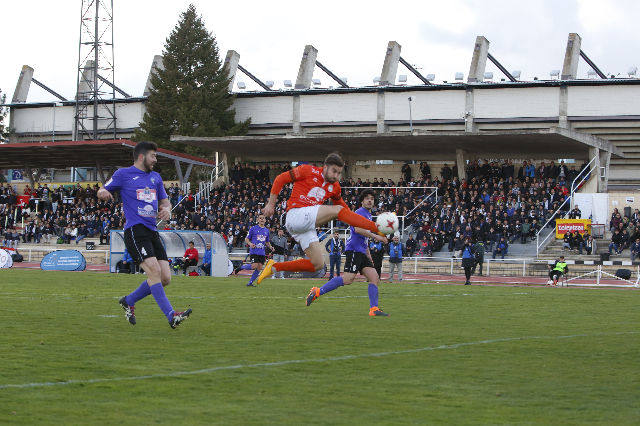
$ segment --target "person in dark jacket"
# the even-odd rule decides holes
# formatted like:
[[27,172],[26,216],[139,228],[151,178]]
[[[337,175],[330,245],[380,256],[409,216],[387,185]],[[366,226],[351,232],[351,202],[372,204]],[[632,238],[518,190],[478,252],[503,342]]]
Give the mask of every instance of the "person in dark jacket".
[[466,281],[465,280],[465,285],[470,285],[470,279],[472,272],[473,267],[474,269],[475,263],[475,256],[473,252],[471,242],[468,238],[464,240],[464,245],[462,251],[462,267],[464,268]]
[[334,266],[336,269],[336,276],[340,276],[341,261],[341,257],[345,249],[344,241],[339,238],[339,233],[335,231],[332,238],[328,240],[324,247],[329,254],[330,262],[330,278],[334,277]]
[[480,267],[478,275],[481,276],[483,275],[483,268],[485,248],[483,243],[480,239],[479,241],[472,245],[472,249],[475,259],[475,263],[473,268],[472,273],[475,273],[476,266]]
[[370,252],[374,266],[374,267],[381,278],[381,271],[385,248],[382,242],[370,240],[369,245]]

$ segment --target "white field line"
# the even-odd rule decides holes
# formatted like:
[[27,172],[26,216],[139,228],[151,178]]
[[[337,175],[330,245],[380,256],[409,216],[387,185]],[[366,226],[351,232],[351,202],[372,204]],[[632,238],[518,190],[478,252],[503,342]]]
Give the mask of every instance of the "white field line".
[[[0,293],[0,297],[7,299],[20,299],[33,300],[55,298],[60,298],[63,300],[72,300],[75,298],[107,299],[114,300],[120,299],[121,296],[114,296],[83,294],[65,294],[17,293]],[[253,296],[196,296],[172,295],[170,299],[189,299],[246,300],[269,299],[293,299],[295,300],[306,299],[306,296],[263,296],[259,295]],[[437,297],[480,296],[503,297],[513,295],[532,295],[532,293],[518,292],[498,295],[481,293],[477,294],[469,293],[447,294],[388,294],[383,292],[384,298],[407,297]],[[369,298],[367,295],[349,295],[345,296],[325,296],[322,298],[329,299]]]
[[283,366],[296,364],[333,362],[366,358],[377,358],[397,355],[417,353],[460,348],[465,347],[517,341],[540,340],[553,340],[597,337],[639,334],[640,331],[629,331],[625,332],[584,334],[579,334],[559,336],[527,336],[493,339],[453,344],[445,344],[437,346],[382,352],[335,356],[333,357],[290,360],[249,364],[241,364],[211,367],[202,369],[187,371],[180,371],[169,373],[163,373],[139,376],[131,376],[107,378],[85,379],[77,379],[55,382],[39,382],[16,384],[6,384],[0,385],[0,390],[19,388],[35,388],[81,384],[88,384],[142,380],[160,378],[166,378],[206,374],[220,371]]

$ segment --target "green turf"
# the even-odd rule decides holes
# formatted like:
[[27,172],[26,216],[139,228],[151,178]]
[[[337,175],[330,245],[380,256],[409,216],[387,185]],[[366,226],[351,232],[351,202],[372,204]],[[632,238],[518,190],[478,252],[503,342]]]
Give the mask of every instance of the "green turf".
[[[141,276],[11,270],[0,270],[0,295],[3,326],[0,336],[0,423],[113,424],[188,423],[262,424],[473,423],[637,424],[640,419],[640,291],[624,290],[460,286],[410,283],[384,285],[379,299],[389,318],[369,318],[366,286],[360,283],[334,291],[307,308],[303,302],[312,281],[267,280],[258,288],[245,288],[246,278],[177,277],[166,291],[175,308],[193,307],[193,316],[176,330],[171,330],[151,297],[137,303],[137,326],[127,325],[116,300],[136,287]],[[4,385],[66,381],[77,380],[81,383],[17,388]],[[197,372],[192,374],[168,376],[178,372]],[[94,379],[118,379],[89,383]],[[258,364],[286,362],[276,366]],[[152,378],[134,378],[157,374]]]

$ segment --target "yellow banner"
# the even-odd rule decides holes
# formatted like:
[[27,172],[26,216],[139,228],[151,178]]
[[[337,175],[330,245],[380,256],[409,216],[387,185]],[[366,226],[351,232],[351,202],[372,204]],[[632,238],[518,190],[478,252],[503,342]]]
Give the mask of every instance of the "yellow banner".
[[556,239],[563,239],[565,234],[570,231],[574,233],[577,232],[581,234],[590,234],[591,230],[591,219],[556,219]]

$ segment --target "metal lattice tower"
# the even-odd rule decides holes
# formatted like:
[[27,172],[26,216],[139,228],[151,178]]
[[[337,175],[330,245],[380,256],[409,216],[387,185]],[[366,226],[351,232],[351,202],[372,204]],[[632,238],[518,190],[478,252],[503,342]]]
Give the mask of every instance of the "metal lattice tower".
[[81,11],[77,81],[76,104],[74,117],[73,140],[94,140],[102,138],[116,138],[115,87],[114,76],[115,72],[113,34],[113,0],[82,0]]

